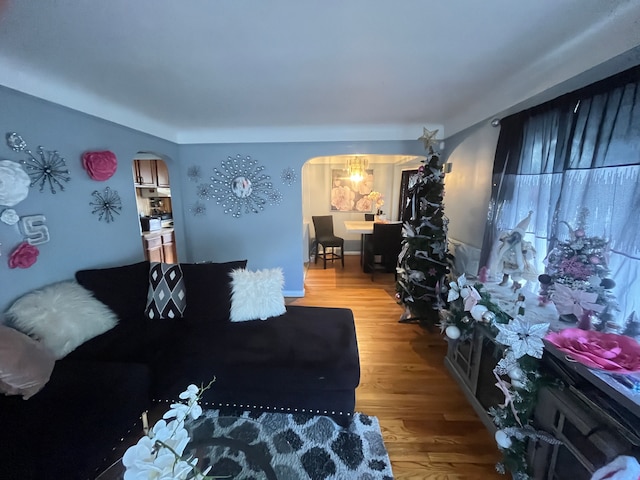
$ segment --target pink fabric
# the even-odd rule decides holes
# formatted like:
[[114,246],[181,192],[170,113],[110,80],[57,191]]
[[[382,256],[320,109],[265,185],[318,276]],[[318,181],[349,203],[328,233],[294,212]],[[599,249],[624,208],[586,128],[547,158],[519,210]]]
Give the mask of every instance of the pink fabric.
[[104,181],[108,179],[116,172],[117,166],[117,159],[114,153],[110,151],[98,151],[96,152],[85,152],[82,156],[82,164],[88,174],[93,180]]
[[48,381],[54,367],[55,361],[53,354],[39,342],[12,328],[0,325],[0,392],[9,395],[22,395],[25,400],[29,398],[41,390]]
[[632,338],[627,336],[571,328],[556,332],[550,333],[544,338],[577,361],[589,367],[619,373],[631,373],[640,371],[640,344]]

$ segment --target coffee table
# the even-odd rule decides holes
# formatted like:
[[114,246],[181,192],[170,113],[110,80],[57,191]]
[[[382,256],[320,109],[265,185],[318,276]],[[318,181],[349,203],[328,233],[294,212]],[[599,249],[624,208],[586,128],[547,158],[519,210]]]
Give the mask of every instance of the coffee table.
[[[185,451],[185,455],[192,455],[199,459],[198,468],[202,471],[210,465],[214,467],[208,474],[231,479],[280,480],[291,477],[285,474],[280,475],[274,463],[274,455],[291,453],[294,449],[282,435],[274,439],[275,430],[269,424],[247,417],[225,416],[203,416],[185,425],[190,434],[191,441]],[[95,480],[123,480],[125,470],[120,459],[103,472]]]

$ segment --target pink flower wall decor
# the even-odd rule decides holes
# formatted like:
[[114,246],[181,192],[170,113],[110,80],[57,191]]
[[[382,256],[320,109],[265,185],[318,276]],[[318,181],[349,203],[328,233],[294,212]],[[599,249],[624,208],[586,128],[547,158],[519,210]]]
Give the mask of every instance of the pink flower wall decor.
[[25,269],[31,267],[36,261],[39,254],[38,248],[26,242],[23,242],[12,252],[9,258],[9,268],[21,268]]
[[618,373],[632,373],[640,371],[640,346],[636,340],[627,336],[594,331],[587,331],[575,328],[571,328],[556,332],[550,333],[544,338],[578,362],[590,367]]
[[82,164],[88,174],[93,180],[102,181],[108,180],[116,172],[117,166],[117,159],[114,153],[110,151],[97,151],[95,152],[85,152],[82,156]]

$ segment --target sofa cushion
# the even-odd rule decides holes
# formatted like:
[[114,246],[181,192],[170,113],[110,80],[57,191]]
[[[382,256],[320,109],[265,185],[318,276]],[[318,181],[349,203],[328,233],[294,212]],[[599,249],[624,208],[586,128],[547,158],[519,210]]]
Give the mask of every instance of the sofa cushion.
[[7,311],[7,316],[11,324],[21,331],[29,335],[37,337],[57,358],[62,358],[87,340],[112,328],[117,324],[117,316],[105,305],[96,299],[91,292],[74,281],[67,281],[50,285],[28,293],[17,300],[13,304]]
[[41,343],[14,329],[0,324],[0,392],[9,395],[21,395],[26,400],[41,390],[48,381],[55,364],[55,359],[52,353]]
[[181,263],[188,298],[184,316],[191,321],[199,321],[228,322],[231,308],[231,279],[229,275],[232,270],[246,267],[247,260],[219,263],[201,263],[195,264]]
[[143,316],[147,299],[150,261],[143,261],[138,263],[110,268],[92,269],[83,270],[76,272],[75,276],[78,283],[93,293],[95,297],[115,312],[122,321],[127,320],[139,321]]
[[145,314],[148,318],[153,320],[182,318],[186,306],[187,296],[182,270],[179,264],[171,264],[156,262],[152,262],[150,266],[149,277],[149,286]]
[[282,291],[284,284],[284,276],[281,268],[252,271],[241,269],[235,269],[230,273],[232,294],[231,298],[230,321],[237,322],[259,319],[263,320],[284,314],[286,310],[284,297]]

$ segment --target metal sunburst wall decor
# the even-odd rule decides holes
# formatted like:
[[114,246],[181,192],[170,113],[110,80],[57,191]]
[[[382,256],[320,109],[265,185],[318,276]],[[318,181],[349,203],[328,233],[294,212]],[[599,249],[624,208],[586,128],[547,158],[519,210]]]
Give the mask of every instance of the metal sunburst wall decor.
[[282,182],[288,186],[290,186],[295,182],[296,178],[296,174],[293,168],[289,167],[286,168],[281,171],[281,176]]
[[6,141],[8,146],[13,150],[17,152],[23,152],[27,154],[29,158],[21,160],[31,180],[31,186],[39,185],[41,193],[47,184],[52,194],[57,193],[57,189],[64,192],[64,183],[69,182],[70,178],[69,171],[66,166],[65,159],[59,155],[57,151],[46,150],[40,145],[37,150],[37,155],[35,155],[27,148],[27,144],[21,136],[14,132],[6,133]]
[[211,199],[213,195],[213,190],[211,185],[202,183],[204,184],[198,184],[196,188],[196,193],[199,198],[203,200],[211,200]]
[[271,205],[280,205],[283,196],[281,192],[277,189],[273,189],[268,193],[267,197]]
[[201,217],[206,215],[206,205],[198,201],[195,202],[195,203],[189,206],[189,212],[195,217]]
[[106,187],[103,192],[95,191],[92,193],[93,201],[89,203],[93,207],[92,214],[98,214],[98,220],[100,221],[104,220],[109,223],[115,220],[114,215],[119,215],[122,208],[121,199],[117,191],[112,190],[108,187]]
[[238,219],[242,214],[257,213],[261,212],[270,198],[274,185],[270,182],[270,176],[263,173],[265,167],[257,164],[259,163],[249,156],[236,155],[236,157],[228,157],[221,165],[220,169],[214,168],[214,174],[211,178],[212,194],[217,204],[222,205],[225,214],[230,214]]
[[201,169],[200,166],[199,166],[194,165],[189,167],[187,171],[187,175],[190,181],[195,182],[199,182],[202,177]]

